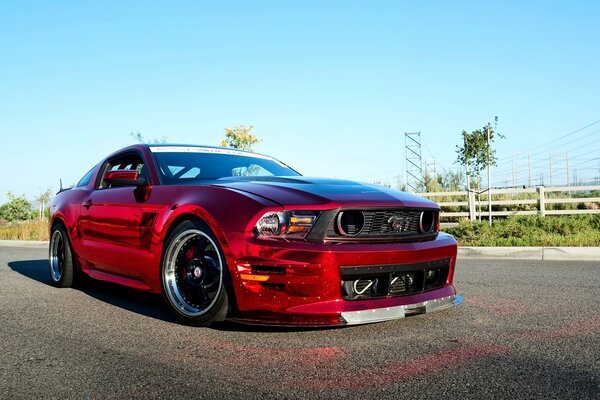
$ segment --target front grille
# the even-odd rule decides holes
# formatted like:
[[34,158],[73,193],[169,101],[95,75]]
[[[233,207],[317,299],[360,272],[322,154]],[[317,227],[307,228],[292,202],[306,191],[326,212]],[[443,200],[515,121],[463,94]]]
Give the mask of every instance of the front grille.
[[[419,228],[420,211],[365,211],[365,224],[363,231],[365,235],[382,235],[390,233],[417,233]],[[401,221],[399,231],[394,231],[389,222],[392,217],[398,217]]]
[[321,213],[305,240],[312,242],[323,242],[335,244],[356,243],[380,243],[417,242],[435,240],[438,234],[439,224],[439,210],[423,208],[402,208],[381,207],[360,209],[353,208],[328,210]]
[[390,239],[394,240],[403,239],[430,239],[435,237],[437,233],[433,223],[423,229],[423,212],[432,221],[438,220],[437,211],[429,210],[421,210],[393,209],[391,210],[341,210],[331,219],[325,232],[325,240],[340,239],[344,241],[360,239],[383,240]]
[[341,267],[341,277],[342,297],[346,300],[356,300],[377,298],[391,296],[404,296],[442,288],[447,281],[450,265],[450,258],[420,263],[391,265],[356,267]]

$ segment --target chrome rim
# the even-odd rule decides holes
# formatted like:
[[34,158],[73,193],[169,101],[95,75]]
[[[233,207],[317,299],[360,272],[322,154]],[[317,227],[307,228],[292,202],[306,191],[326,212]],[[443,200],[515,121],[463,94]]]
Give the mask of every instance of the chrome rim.
[[59,230],[55,230],[52,235],[50,245],[50,253],[49,257],[50,271],[52,279],[57,282],[60,280],[63,274],[65,258],[65,244],[64,239],[62,234]]
[[170,302],[183,315],[192,317],[199,316],[209,311],[216,301],[222,289],[223,265],[221,257],[214,241],[202,231],[194,229],[190,229],[179,234],[170,244],[166,252],[162,277],[165,291]]

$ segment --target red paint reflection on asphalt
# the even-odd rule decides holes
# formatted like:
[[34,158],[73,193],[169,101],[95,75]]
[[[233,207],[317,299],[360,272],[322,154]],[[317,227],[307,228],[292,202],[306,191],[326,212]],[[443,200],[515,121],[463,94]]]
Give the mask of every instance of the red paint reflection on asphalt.
[[[382,385],[387,385],[420,376],[424,376],[448,369],[455,368],[486,358],[509,353],[514,349],[508,343],[523,342],[537,342],[545,340],[554,340],[566,337],[583,336],[600,332],[600,320],[585,320],[557,328],[513,335],[506,338],[507,345],[484,344],[476,343],[434,353],[420,356],[410,360],[371,369],[363,374],[351,373],[346,373],[342,364],[333,364],[317,378],[303,382],[300,388],[320,390],[347,390],[360,388],[362,389]],[[288,386],[299,387],[298,382],[284,381],[280,386]]]
[[[280,348],[273,348],[266,345],[263,347],[247,346],[223,341],[214,342],[212,346],[231,352],[231,356],[220,357],[219,362],[223,364],[233,364],[238,365],[246,359],[253,364],[265,364],[287,362],[298,363],[304,365],[315,365],[336,362],[344,355],[342,350],[337,347]],[[245,357],[239,357],[242,353]]]
[[466,304],[474,306],[496,316],[508,316],[516,314],[525,314],[529,313],[537,315],[538,311],[532,309],[519,302],[507,299],[499,298],[490,298],[473,296],[468,298],[465,300]]
[[[388,384],[401,381],[413,377],[431,373],[450,368],[454,368],[465,363],[493,355],[505,353],[509,348],[502,346],[480,344],[472,346],[456,348],[426,355],[399,363],[386,366],[377,370],[371,370],[361,375],[355,372],[349,373],[333,369],[328,370],[328,376],[323,379],[314,380],[307,382],[306,388],[321,390],[334,389],[346,390],[360,388],[364,388]],[[287,381],[286,385],[292,385],[297,386],[297,382],[293,383]]]

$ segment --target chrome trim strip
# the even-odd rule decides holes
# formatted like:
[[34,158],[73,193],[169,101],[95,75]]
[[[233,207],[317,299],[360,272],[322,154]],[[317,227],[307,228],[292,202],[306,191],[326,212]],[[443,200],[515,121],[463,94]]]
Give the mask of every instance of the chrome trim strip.
[[454,295],[417,303],[398,306],[347,312],[342,312],[341,317],[345,320],[348,325],[371,323],[403,318],[412,315],[428,313],[449,308],[453,306],[462,304],[464,300],[463,296],[459,295]]

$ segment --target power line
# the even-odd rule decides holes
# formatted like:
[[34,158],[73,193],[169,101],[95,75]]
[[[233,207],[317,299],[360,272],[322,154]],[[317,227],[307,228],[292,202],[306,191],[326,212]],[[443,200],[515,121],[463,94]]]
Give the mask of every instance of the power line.
[[[594,147],[591,151],[589,146],[593,142],[587,143],[580,146],[573,148],[566,148],[556,152],[549,151],[545,154],[558,153],[570,152],[569,159],[575,159],[596,152],[600,152],[600,147]],[[542,166],[538,166],[531,169],[533,170],[540,169],[545,169],[543,163],[547,163],[548,157],[544,157],[542,158],[538,158],[532,159],[532,164],[542,164]],[[509,166],[504,168],[496,170],[498,174],[508,173],[512,170]],[[586,147],[586,151],[573,154],[573,151]],[[516,153],[512,156],[524,155],[524,153]],[[536,154],[542,154],[541,152]],[[597,141],[592,141],[595,143]]]
[[[529,149],[515,154],[520,154],[529,152],[533,150],[537,150],[540,148],[559,141],[567,137],[571,136],[580,132],[590,127],[599,123],[600,123],[600,119],[598,120],[593,122],[583,127],[577,129],[557,138],[543,144],[534,148]],[[505,157],[497,161],[504,161],[509,159],[512,157]]]
[[589,142],[585,142],[583,145],[573,148],[566,149],[565,145],[566,146],[570,144],[575,143],[587,138],[588,139],[592,136],[598,133],[600,133],[600,129],[593,132],[587,134],[586,138],[578,138],[565,143],[560,144],[559,146],[555,147],[545,150],[538,151],[530,154],[535,155],[542,154],[551,151],[555,149],[559,149],[562,151],[566,150],[571,151],[579,149],[579,148],[584,147],[591,143],[596,143],[597,141],[598,140],[593,140]]
[[433,154],[427,145],[425,141],[422,142],[430,156],[432,157],[436,164],[437,165],[446,173],[448,172],[447,168],[445,168],[445,166],[437,160],[437,159]]
[[[572,167],[576,167],[580,165],[582,165],[588,163],[592,161],[600,160],[600,157],[595,157],[595,158],[587,160],[587,161],[577,163],[573,165],[572,166]],[[582,168],[581,170],[583,170]]]

